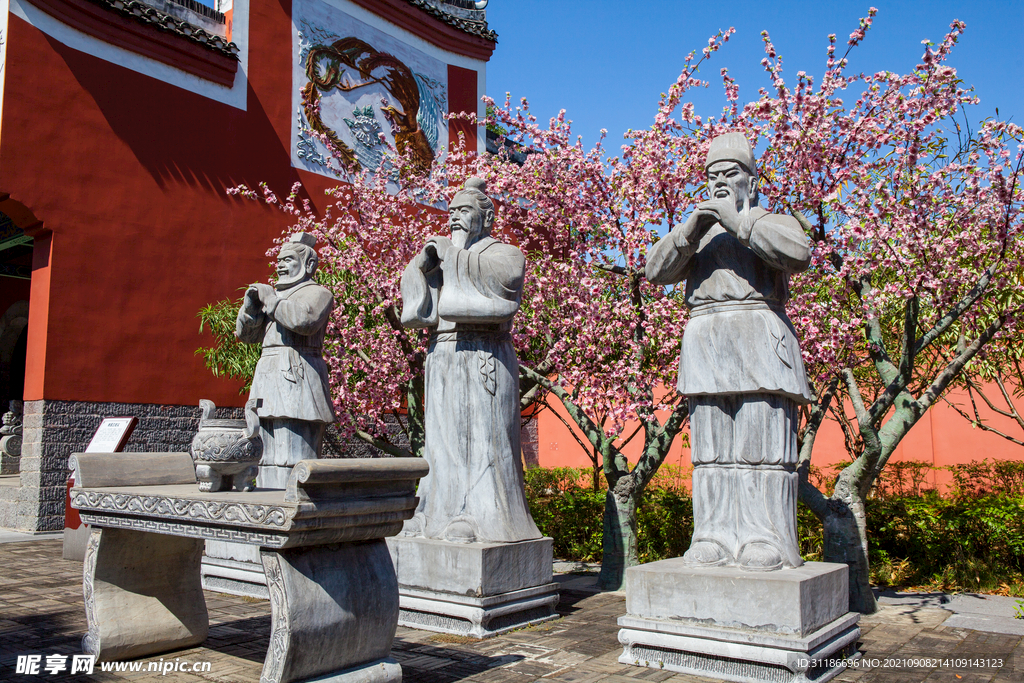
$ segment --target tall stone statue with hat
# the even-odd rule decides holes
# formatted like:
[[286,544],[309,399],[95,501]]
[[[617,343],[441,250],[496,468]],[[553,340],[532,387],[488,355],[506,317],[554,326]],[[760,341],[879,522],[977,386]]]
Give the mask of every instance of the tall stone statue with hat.
[[558,595],[552,579],[552,539],[543,537],[532,519],[523,487],[518,361],[511,334],[513,319],[520,307],[526,262],[520,250],[490,235],[496,212],[482,179],[470,178],[449,202],[448,234],[431,237],[406,267],[401,278],[402,324],[409,328],[427,328],[430,334],[424,370],[424,456],[432,469],[420,482],[418,507],[401,534],[388,540],[399,584],[401,625],[481,638],[554,618]]
[[245,343],[262,342],[261,358],[257,364],[249,399],[256,399],[264,447],[257,483],[262,488],[284,488],[293,466],[301,460],[319,458],[326,425],[336,420],[330,393],[327,367],[322,355],[324,336],[334,302],[332,292],[312,281],[318,262],[314,235],[296,232],[282,245],[277,260],[278,282],[274,285],[259,283],[249,285],[236,320],[236,336]]
[[519,309],[526,262],[519,249],[491,237],[495,206],[484,192],[485,182],[471,177],[449,204],[450,236],[432,236],[402,274],[403,326],[432,329],[425,366],[425,455],[432,469],[430,475],[421,481],[417,515],[406,523],[406,535],[465,543],[480,541],[510,542],[541,538],[525,500],[521,460],[518,362],[510,333],[513,317]]
[[698,204],[694,212],[649,251],[645,274],[652,283],[666,285],[685,281],[685,298],[691,314],[682,340],[678,390],[689,398],[693,471],[694,535],[683,560],[698,566],[735,565],[748,570],[765,571],[801,565],[796,527],[798,407],[811,399],[797,338],[784,308],[788,295],[788,276],[808,268],[811,255],[809,241],[798,223],[792,216],[772,214],[758,205],[757,176],[752,148],[742,133],[729,132],[712,139],[706,163],[709,199]]

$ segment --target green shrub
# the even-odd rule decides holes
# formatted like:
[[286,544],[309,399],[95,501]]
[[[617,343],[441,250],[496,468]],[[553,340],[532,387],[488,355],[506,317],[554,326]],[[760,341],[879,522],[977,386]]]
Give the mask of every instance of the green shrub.
[[[1024,477],[1024,465],[1017,463],[981,463],[953,467],[954,485],[945,497],[923,486],[931,467],[909,462],[895,469],[867,502],[867,521],[873,583],[896,587],[918,586],[949,591],[979,590],[1024,596]],[[526,488],[532,514],[542,532],[554,539],[554,555],[565,560],[601,562],[602,524],[606,490],[592,491],[590,469],[561,468],[551,469],[536,468],[526,472]],[[679,483],[687,478],[687,473],[667,472],[665,477],[647,490],[637,515],[639,557],[642,563],[680,556],[687,549],[693,529],[692,501],[687,490]],[[821,522],[802,504],[798,506],[798,530],[801,555],[808,561],[821,561],[823,547]]]

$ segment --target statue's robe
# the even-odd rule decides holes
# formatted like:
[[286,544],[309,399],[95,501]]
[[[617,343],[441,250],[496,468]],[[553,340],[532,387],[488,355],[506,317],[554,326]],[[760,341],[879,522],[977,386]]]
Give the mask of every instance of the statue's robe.
[[[406,525],[406,534],[453,541],[512,542],[542,537],[530,515],[524,493],[521,455],[518,363],[510,333],[513,315],[519,310],[526,260],[518,249],[486,236],[465,249],[452,248],[443,263],[428,274],[421,271],[416,259],[405,269],[400,286],[403,301],[402,324],[412,328],[432,328],[425,366],[425,456],[431,466],[430,474],[419,483],[417,515]],[[460,531],[454,538],[449,531],[458,527]],[[472,533],[468,538],[465,533],[467,524]]]
[[648,252],[647,278],[657,285],[686,281],[686,300],[691,312],[681,345],[678,390],[689,398],[695,530],[692,543],[704,541],[720,545],[729,563],[737,562],[748,544],[764,544],[777,549],[784,567],[801,565],[795,519],[798,406],[812,400],[797,339],[785,310],[789,274],[805,270],[810,263],[810,245],[800,225],[793,217],[771,214],[755,206],[744,223],[749,232],[734,236],[716,222],[696,244],[690,244],[676,228]]
[[[326,328],[334,303],[333,296],[329,290],[311,281],[306,281],[287,289],[277,290],[278,302],[272,311],[253,314],[243,305],[236,319],[236,336],[245,343],[262,343],[261,357],[257,364],[249,398],[260,399],[256,410],[263,426],[265,451],[261,465],[289,466],[301,459],[318,457],[319,445],[325,426],[336,419],[330,394],[327,364],[321,356]],[[268,432],[276,433],[274,438],[268,437]]]

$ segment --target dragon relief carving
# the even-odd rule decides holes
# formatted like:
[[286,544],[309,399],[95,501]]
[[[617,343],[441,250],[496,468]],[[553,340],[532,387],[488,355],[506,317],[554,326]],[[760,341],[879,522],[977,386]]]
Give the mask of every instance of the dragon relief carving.
[[373,114],[373,107],[355,109],[354,118],[345,120],[356,142],[357,150],[353,150],[322,119],[320,106],[323,95],[333,90],[350,92],[375,84],[382,85],[397,104],[382,102],[380,109],[389,124],[399,153],[410,154],[418,171],[427,172],[432,165],[438,140],[441,113],[426,81],[393,55],[379,51],[356,37],[346,37],[327,45],[313,45],[307,53],[305,69],[308,82],[301,90],[302,107],[310,129],[335,151],[347,171],[355,171],[360,164],[374,169],[383,157],[378,150],[380,126]]
[[82,637],[82,651],[89,654],[98,654],[100,645],[94,593],[94,585],[98,551],[103,530],[94,527],[90,533],[84,558],[83,575],[83,592],[88,628],[87,634]]

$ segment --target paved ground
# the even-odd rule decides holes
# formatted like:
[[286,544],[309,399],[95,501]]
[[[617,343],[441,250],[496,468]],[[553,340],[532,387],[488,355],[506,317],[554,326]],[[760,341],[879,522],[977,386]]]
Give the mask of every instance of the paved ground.
[[[60,540],[47,539],[0,544],[0,681],[213,681],[225,683],[249,683],[258,681],[269,639],[270,603],[207,593],[211,622],[210,635],[204,646],[143,660],[144,665],[151,661],[211,662],[209,673],[99,673],[89,676],[63,674],[27,676],[14,673],[17,654],[68,655],[80,653],[80,641],[86,627],[81,588],[81,563],[62,560]],[[392,655],[403,665],[404,683],[451,683],[464,680],[482,683],[525,683],[542,679],[557,683],[635,683],[639,681],[688,683],[708,680],[619,664],[616,618],[626,611],[622,594],[595,592],[593,577],[565,574],[558,577],[562,587],[559,619],[483,642],[399,628]],[[959,596],[888,596],[880,613],[861,619],[863,665],[847,670],[835,680],[896,683],[1021,683],[1024,679],[1024,643],[1021,635],[972,630],[954,620],[965,615],[992,618],[996,626],[1016,625],[1011,616],[999,617],[1012,603]],[[942,658],[953,660],[942,666],[901,666],[901,659]],[[979,611],[955,614],[947,609],[956,599]],[[989,666],[961,665],[954,660],[989,660]]]

